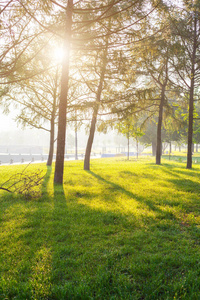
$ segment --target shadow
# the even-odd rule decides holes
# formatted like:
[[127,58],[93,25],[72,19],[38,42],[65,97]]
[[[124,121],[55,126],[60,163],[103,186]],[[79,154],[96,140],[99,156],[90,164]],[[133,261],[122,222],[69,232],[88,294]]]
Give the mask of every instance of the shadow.
[[143,174],[142,173],[139,177],[137,173],[135,173],[128,171],[122,171],[120,172],[119,173],[120,177],[126,179],[128,177],[133,179],[135,181],[133,182],[138,182],[142,180],[144,178],[148,178],[152,180],[157,178],[156,174],[146,174],[148,173]]
[[[175,179],[168,179],[167,181],[175,185],[177,190],[191,193],[200,194],[200,183],[189,179],[194,177],[197,175],[197,171],[191,170],[185,170],[185,168],[183,167],[177,166],[173,168],[168,168],[168,166],[167,164],[165,169],[164,167],[162,171],[169,175],[170,175],[171,178],[177,178]],[[184,175],[184,179],[183,177]]]
[[89,175],[90,174],[97,179],[102,182],[106,184],[111,187],[108,187],[108,191],[114,190],[124,194],[129,197],[137,201],[141,204],[145,204],[147,206],[153,211],[163,214],[163,211],[154,204],[153,201],[147,199],[131,192],[125,189],[119,185],[110,181],[109,181],[97,174],[91,171],[88,171]]
[[120,174],[122,177],[127,177],[127,175],[131,177],[138,177],[137,174],[129,171],[121,171]]
[[43,196],[47,195],[47,186],[50,180],[50,179],[52,172],[52,168],[51,166],[47,166],[47,171],[44,177],[41,189],[42,195]]
[[[32,199],[28,201],[22,196],[12,201],[12,210],[9,210],[2,225],[4,229],[3,245],[3,266],[1,269],[3,278],[7,284],[6,288],[4,285],[0,287],[0,299],[2,295],[1,292],[4,290],[2,299],[14,299],[15,297],[19,299],[38,299],[42,298],[38,287],[43,284],[45,290],[47,291],[48,282],[44,282],[44,277],[48,275],[50,262],[49,261],[50,246],[49,242],[48,225],[48,221],[51,217],[52,213],[50,208],[52,199],[48,196],[47,189],[47,185],[50,179],[52,169],[48,167],[41,186],[41,195],[40,199]],[[13,265],[10,257],[15,260],[15,264]]]
[[177,190],[182,191],[189,193],[197,194],[200,195],[200,183],[192,181],[193,180],[187,179],[170,179],[172,180],[167,180],[174,185],[175,185]]
[[[173,299],[177,292],[183,292],[186,299],[198,299],[189,295],[190,287],[199,293],[199,285],[193,286],[197,277],[197,253],[199,245],[198,238],[199,232],[187,224],[180,224],[179,219],[160,208],[155,203],[148,195],[140,197],[116,183],[104,178],[100,175],[90,171],[86,172],[91,175],[94,186],[96,180],[102,185],[112,200],[116,201],[119,195],[124,195],[146,205],[150,211],[157,212],[152,216],[147,217],[143,208],[141,214],[124,213],[116,210],[109,211],[105,209],[87,205],[95,199],[91,188],[91,195],[84,175],[86,191],[76,190],[76,186],[73,187],[73,193],[69,193],[64,190],[65,186],[54,184],[52,195],[48,192],[48,185],[52,179],[52,169],[48,168],[42,187],[42,201],[31,201],[22,206],[18,203],[19,217],[15,225],[11,224],[10,236],[5,230],[4,237],[4,272],[8,274],[4,276],[2,282],[7,282],[3,290],[2,299],[49,299],[53,300],[80,299],[133,299],[134,294],[139,299]],[[99,198],[95,201],[107,201],[107,199]],[[0,299],[2,290],[0,285]],[[85,200],[84,204],[78,201]],[[13,249],[14,244],[18,246]]]

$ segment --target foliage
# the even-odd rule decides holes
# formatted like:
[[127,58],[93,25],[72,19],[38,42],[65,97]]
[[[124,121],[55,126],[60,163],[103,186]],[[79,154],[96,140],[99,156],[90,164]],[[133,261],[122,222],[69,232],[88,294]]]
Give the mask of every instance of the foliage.
[[131,116],[128,116],[126,119],[121,121],[116,124],[116,129],[125,136],[127,137],[125,138],[133,138],[137,140],[138,140],[138,138],[143,136],[144,134],[143,130],[142,129],[142,125],[133,115],[132,119]]

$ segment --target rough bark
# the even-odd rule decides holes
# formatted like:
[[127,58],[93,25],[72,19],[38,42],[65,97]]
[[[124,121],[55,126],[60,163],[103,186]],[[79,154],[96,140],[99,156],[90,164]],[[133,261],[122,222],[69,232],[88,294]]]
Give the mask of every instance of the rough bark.
[[65,37],[64,48],[66,52],[63,61],[62,69],[61,84],[61,90],[59,108],[58,130],[57,145],[56,162],[54,178],[54,182],[57,183],[62,184],[63,182],[64,160],[65,146],[66,130],[66,116],[67,104],[67,100],[69,85],[69,58],[70,54],[69,52],[71,36],[72,22],[72,20],[73,0],[68,0],[68,4],[66,10],[66,22]]

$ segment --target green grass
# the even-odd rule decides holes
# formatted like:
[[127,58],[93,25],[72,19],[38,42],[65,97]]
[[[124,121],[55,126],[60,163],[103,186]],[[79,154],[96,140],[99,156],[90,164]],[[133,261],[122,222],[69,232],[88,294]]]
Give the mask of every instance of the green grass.
[[[153,159],[132,160],[128,162],[124,158],[92,160],[90,172],[83,171],[83,162],[66,162],[65,167],[64,187],[53,185],[53,177],[54,169],[47,168],[44,164],[29,166],[34,169],[42,168],[46,174],[41,190],[41,196],[37,199],[28,199],[1,191],[0,206],[1,236],[0,252],[0,299],[59,299],[124,299],[166,299],[200,299],[200,166],[196,164],[192,170],[185,170],[185,164],[164,160],[161,166],[155,165]],[[23,166],[0,166],[0,181],[3,182],[8,176],[23,169]]]
[[[173,152],[172,154],[168,154],[162,155],[162,158],[169,160],[175,161],[179,162],[184,163],[186,164],[187,160],[187,153],[185,152]],[[192,160],[193,164],[200,164],[200,153],[197,153],[195,152],[192,157]]]

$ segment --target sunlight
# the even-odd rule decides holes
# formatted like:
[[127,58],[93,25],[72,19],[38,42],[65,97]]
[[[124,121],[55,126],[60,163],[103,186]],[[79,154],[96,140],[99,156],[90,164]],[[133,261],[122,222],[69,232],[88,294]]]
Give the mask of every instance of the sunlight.
[[64,55],[64,51],[63,47],[58,47],[54,48],[53,52],[53,56],[56,61],[61,62],[63,59]]

